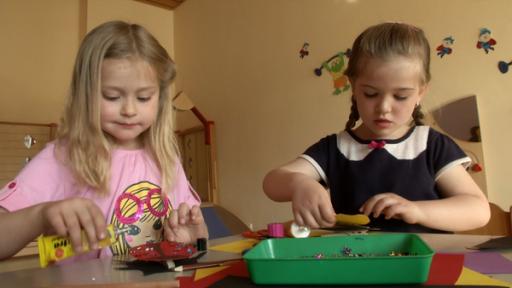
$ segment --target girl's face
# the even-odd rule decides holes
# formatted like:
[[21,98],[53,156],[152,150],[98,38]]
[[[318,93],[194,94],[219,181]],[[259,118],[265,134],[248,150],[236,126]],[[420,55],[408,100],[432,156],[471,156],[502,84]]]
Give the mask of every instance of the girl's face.
[[422,84],[423,71],[421,61],[416,59],[399,56],[395,56],[390,59],[386,60],[371,58],[366,59],[357,78],[351,80],[353,94],[363,124],[355,130],[356,135],[363,139],[397,139],[405,135],[409,129],[409,125],[412,120],[412,113],[415,107],[420,101],[428,88]]
[[142,142],[139,136],[150,127],[155,121],[157,116],[159,99],[159,87],[157,77],[153,68],[145,61],[138,59],[104,59],[101,71],[101,106],[100,118],[102,130],[113,138],[115,143],[119,147],[127,149],[135,149],[142,147]]

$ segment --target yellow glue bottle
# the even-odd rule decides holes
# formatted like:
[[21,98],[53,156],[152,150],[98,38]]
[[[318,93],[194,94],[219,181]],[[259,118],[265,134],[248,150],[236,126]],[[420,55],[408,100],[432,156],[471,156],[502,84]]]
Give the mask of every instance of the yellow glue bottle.
[[[38,243],[40,266],[44,268],[50,264],[60,261],[75,255],[71,242],[70,237],[54,235],[46,236],[40,235],[37,240]],[[108,236],[98,242],[98,248],[104,248],[111,245],[116,242],[117,236],[119,234],[114,231],[113,225],[108,225],[107,230]],[[81,240],[82,242],[83,252],[89,251],[90,249],[85,231],[82,231]]]

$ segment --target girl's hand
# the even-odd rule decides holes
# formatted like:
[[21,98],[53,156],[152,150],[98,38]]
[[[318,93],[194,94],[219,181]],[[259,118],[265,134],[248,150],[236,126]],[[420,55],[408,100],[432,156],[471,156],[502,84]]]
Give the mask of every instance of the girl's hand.
[[329,192],[318,182],[312,179],[306,179],[293,194],[292,201],[292,208],[296,225],[307,226],[311,228],[328,227],[334,226],[336,219],[335,213],[331,202]]
[[107,236],[105,218],[102,212],[94,202],[88,199],[82,198],[71,198],[60,201],[46,203],[42,209],[42,217],[45,233],[55,233],[60,236],[69,236],[73,248],[75,252],[79,253],[83,251],[81,235],[81,231],[84,230],[91,249],[98,249],[98,242]]
[[363,204],[359,210],[362,214],[363,213],[369,217],[371,213],[374,218],[384,215],[385,219],[399,219],[410,224],[416,224],[422,221],[425,217],[419,207],[415,203],[404,198],[394,193],[382,193],[374,196],[369,199]]
[[187,243],[193,243],[199,238],[208,238],[208,233],[200,207],[197,204],[190,208],[187,203],[181,203],[178,208],[178,210],[173,211],[167,221],[165,221],[164,230],[165,239],[169,241],[173,241]]

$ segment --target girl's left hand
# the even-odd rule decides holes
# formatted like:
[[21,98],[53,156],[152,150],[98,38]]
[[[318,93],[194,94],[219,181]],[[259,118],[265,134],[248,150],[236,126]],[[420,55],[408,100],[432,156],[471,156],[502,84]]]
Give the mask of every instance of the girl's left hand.
[[187,243],[194,243],[199,238],[208,238],[208,231],[200,208],[197,204],[190,208],[187,203],[181,203],[178,208],[179,209],[173,211],[167,221],[165,221],[164,228],[164,235],[166,240]]
[[359,210],[362,214],[363,213],[369,217],[371,213],[374,218],[384,215],[385,219],[399,219],[410,224],[418,224],[424,217],[423,213],[419,207],[415,203],[404,198],[394,193],[381,193],[370,198],[363,204]]

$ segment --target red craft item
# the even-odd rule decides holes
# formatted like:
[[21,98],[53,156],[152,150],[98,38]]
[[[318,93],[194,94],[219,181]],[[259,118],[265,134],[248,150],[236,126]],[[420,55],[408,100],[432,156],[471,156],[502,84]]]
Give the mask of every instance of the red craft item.
[[191,257],[197,253],[197,248],[191,244],[187,244],[171,241],[163,241],[159,242],[153,243],[148,243],[133,247],[129,249],[129,254],[139,260],[146,261],[153,261],[157,262],[171,260],[186,259]]
[[242,233],[242,236],[245,238],[251,238],[259,240],[261,240],[269,238],[269,234],[267,229],[261,229],[263,230],[253,231],[249,230]]

